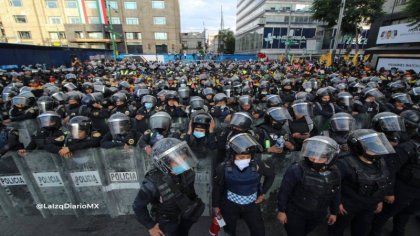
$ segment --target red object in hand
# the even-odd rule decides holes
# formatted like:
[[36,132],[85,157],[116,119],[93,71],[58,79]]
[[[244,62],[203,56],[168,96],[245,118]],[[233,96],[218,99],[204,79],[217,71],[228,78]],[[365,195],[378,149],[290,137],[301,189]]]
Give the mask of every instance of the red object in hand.
[[214,216],[212,219],[212,223],[210,227],[209,232],[211,236],[217,236],[220,230],[220,227],[217,221],[217,216]]

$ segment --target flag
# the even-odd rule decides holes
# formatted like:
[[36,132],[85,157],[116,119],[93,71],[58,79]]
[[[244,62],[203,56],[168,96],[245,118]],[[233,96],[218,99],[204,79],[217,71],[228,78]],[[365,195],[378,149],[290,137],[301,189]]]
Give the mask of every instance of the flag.
[[343,57],[344,61],[346,62],[350,61],[350,56],[347,52]]
[[322,63],[326,61],[327,56],[324,54],[322,54],[319,60],[320,63]]
[[370,56],[370,54],[366,54],[365,56],[364,54],[363,61],[365,62],[369,60]]
[[332,52],[330,52],[327,54],[326,63],[327,68],[328,67],[332,65]]
[[353,65],[357,65],[358,63],[358,57],[359,55],[357,51],[352,60]]

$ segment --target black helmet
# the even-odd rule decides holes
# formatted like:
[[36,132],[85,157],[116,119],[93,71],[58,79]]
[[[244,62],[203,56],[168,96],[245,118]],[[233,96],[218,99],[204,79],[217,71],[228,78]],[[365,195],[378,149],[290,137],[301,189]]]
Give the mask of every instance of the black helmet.
[[223,101],[227,101],[227,95],[223,93],[218,93],[213,97],[213,101],[217,104],[219,102],[225,100]]
[[350,107],[353,105],[353,97],[350,93],[346,92],[341,92],[337,94],[337,101],[336,101],[338,105],[340,105]]
[[24,107],[27,107],[29,103],[29,101],[26,97],[22,96],[17,95],[19,96],[14,96],[12,99],[12,105],[15,106],[20,105]]
[[118,92],[114,94],[113,94],[111,98],[114,103],[121,102],[126,103],[127,101],[127,97],[124,93]]
[[195,96],[190,99],[190,108],[194,110],[199,110],[204,109],[204,101],[201,97]]
[[207,130],[211,122],[212,118],[208,113],[203,112],[199,112],[194,114],[191,120],[192,120],[193,129],[197,127],[206,129]]
[[171,126],[172,119],[170,115],[168,113],[164,112],[157,112],[150,117],[149,122],[149,126],[151,130],[157,129],[168,130]]
[[213,88],[205,88],[202,92],[202,93],[204,96],[211,95],[215,95],[215,90],[214,92]]
[[390,103],[400,102],[406,104],[412,105],[413,103],[409,94],[405,93],[395,93],[391,95]]
[[[267,110],[264,117],[265,123],[274,126],[274,128],[281,129],[284,125],[286,123],[293,120],[289,112],[286,108],[280,107],[272,107]],[[274,124],[273,125],[273,120],[276,123]]]
[[377,131],[379,132],[383,132],[390,141],[398,142],[399,141],[401,136],[401,132],[405,132],[405,127],[404,120],[398,115],[394,113],[390,112],[382,112],[375,115],[372,120],[372,128]]
[[178,95],[176,91],[167,90],[169,91],[166,91],[166,95],[165,96],[166,100],[178,100],[179,96],[178,98]]
[[69,92],[76,90],[77,90],[77,86],[74,84],[70,82],[71,83],[67,83],[63,85],[63,90]]
[[252,97],[249,95],[243,95],[239,97],[238,100],[239,105],[252,105]]
[[316,95],[319,100],[323,97],[326,96],[331,96],[330,90],[326,87],[322,88],[321,88],[317,90]]
[[291,106],[295,115],[308,116],[312,117],[313,115],[313,107],[312,103],[301,100],[295,100]]
[[231,119],[230,124],[233,127],[240,128],[238,129],[245,130],[249,130],[251,127],[253,123],[253,119],[252,118],[248,113],[244,112],[237,112],[235,113],[234,113]]
[[178,94],[181,99],[185,99],[189,98],[190,94],[190,90],[189,87],[180,87],[178,90]]
[[41,113],[49,111],[53,111],[54,107],[54,99],[48,96],[40,96],[37,101],[37,105]]
[[406,86],[403,81],[394,81],[396,82],[392,82],[387,85],[388,90],[392,92],[404,92],[406,88]]
[[144,96],[143,96],[141,100],[141,104],[150,103],[154,104],[153,105],[154,107],[157,103],[157,101],[156,97],[155,97],[151,95],[146,95]]
[[375,97],[376,100],[379,101],[384,99],[385,97],[383,93],[381,92],[376,88],[366,88],[364,91],[364,98],[371,97]]
[[88,90],[86,89],[91,89],[93,92],[94,88],[94,85],[90,82],[86,82],[82,84],[82,87],[83,91]]
[[363,155],[368,158],[375,159],[375,156],[387,155],[388,154],[395,153],[394,149],[384,134],[371,129],[359,129],[351,132],[348,138],[347,143],[352,153],[359,155]]
[[82,100],[82,104],[87,106],[91,106],[95,103],[100,103],[104,98],[103,94],[99,92],[96,92],[89,94],[83,97]]
[[301,151],[300,153],[302,157],[306,158],[311,161],[318,160],[325,160],[325,162],[322,162],[326,168],[330,163],[332,163],[334,158],[336,157],[339,152],[340,148],[336,141],[329,137],[323,136],[313,136],[315,137],[308,138],[304,140]]
[[236,154],[250,154],[259,153],[263,151],[263,149],[261,145],[257,142],[253,136],[247,133],[243,133],[235,135],[228,140],[228,146],[230,151]]
[[75,91],[71,91],[71,92],[66,93],[66,98],[67,102],[70,100],[74,100],[78,102],[79,104],[81,101],[82,96],[81,93]]
[[407,110],[400,113],[400,117],[404,120],[406,132],[409,138],[415,137],[414,136],[418,127],[420,127],[420,112],[415,110]]
[[282,101],[279,95],[275,95],[271,94],[269,95],[267,95],[266,98],[267,103],[267,107],[275,107],[280,106],[282,105]]
[[134,96],[136,99],[140,99],[141,100],[143,96],[148,95],[150,95],[150,90],[146,88],[147,89],[139,89],[135,90],[134,95]]
[[107,121],[109,129],[111,133],[114,138],[118,135],[125,134],[129,132],[131,128],[131,122],[129,117],[122,113],[118,112],[114,114],[110,116],[110,117]]
[[71,118],[68,123],[68,128],[73,139],[81,139],[79,132],[82,131],[86,131],[87,136],[92,126],[92,122],[89,117],[83,116],[76,116],[72,118]]
[[336,132],[348,132],[354,130],[355,128],[356,121],[355,120],[350,114],[342,112],[338,112],[340,113],[335,113],[331,118],[330,123],[330,127],[331,131]]
[[37,116],[37,120],[40,128],[49,128],[53,127],[57,128],[61,127],[61,117],[55,112],[51,111],[47,111]]

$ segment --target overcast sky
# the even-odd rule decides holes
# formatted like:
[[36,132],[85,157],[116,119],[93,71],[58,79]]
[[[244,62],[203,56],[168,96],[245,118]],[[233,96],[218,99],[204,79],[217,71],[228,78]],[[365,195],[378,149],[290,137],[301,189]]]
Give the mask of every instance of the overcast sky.
[[221,9],[221,4],[223,7],[224,27],[225,29],[229,28],[235,32],[236,16],[236,6],[237,0],[179,0],[180,4],[181,24],[181,32],[203,32],[203,21],[208,33],[216,32],[220,29]]

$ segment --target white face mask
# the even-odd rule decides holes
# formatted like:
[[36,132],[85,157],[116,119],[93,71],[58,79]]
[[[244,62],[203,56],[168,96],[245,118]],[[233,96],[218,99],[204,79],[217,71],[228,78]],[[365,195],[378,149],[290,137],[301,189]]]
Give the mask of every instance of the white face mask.
[[305,91],[309,93],[310,92],[312,91],[312,88],[306,88]]
[[235,160],[234,162],[235,164],[241,171],[247,167],[248,167],[251,159],[244,159],[240,160]]

